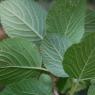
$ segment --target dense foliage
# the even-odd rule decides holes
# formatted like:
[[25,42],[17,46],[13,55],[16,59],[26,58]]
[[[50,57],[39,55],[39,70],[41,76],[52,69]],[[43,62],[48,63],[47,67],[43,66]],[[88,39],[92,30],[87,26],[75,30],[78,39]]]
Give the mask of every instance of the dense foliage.
[[43,8],[36,0],[0,0],[0,36],[0,40],[1,38],[0,45],[0,88],[4,89],[0,93],[0,95],[60,95],[78,95],[82,90],[86,90],[87,95],[95,95],[95,11],[92,7],[88,8],[87,1],[85,0],[54,0],[51,5],[48,11]]

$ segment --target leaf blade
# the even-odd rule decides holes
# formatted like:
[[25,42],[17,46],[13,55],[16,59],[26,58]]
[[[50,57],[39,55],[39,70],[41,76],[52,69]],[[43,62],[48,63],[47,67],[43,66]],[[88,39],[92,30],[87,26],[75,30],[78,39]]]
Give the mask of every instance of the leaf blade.
[[[65,56],[65,58],[63,64],[65,68],[65,69],[69,74],[70,76],[75,78],[79,80],[79,81],[84,80],[88,80],[93,79],[95,78],[94,69],[95,71],[94,66],[95,66],[94,61],[95,44],[94,42],[95,38],[95,33],[89,33],[89,35],[88,35],[83,39],[81,43],[73,46],[68,50]],[[68,68],[68,72],[67,70]]]
[[41,47],[41,52],[43,60],[44,66],[53,74],[59,77],[67,77],[68,76],[65,72],[62,65],[63,57],[64,54],[66,50],[69,46],[69,42],[68,39],[60,35],[56,34],[52,33],[54,34],[49,34],[44,40],[42,43],[40,49]]
[[45,33],[44,29],[45,27],[45,22],[46,14],[47,14],[37,3],[32,0],[27,0],[29,1],[23,0],[22,1],[16,0],[8,0],[6,1],[5,1],[1,3],[0,4],[1,19],[1,23],[2,23],[6,33],[6,35],[7,33],[9,37],[20,37],[29,39],[31,41],[37,41],[42,40]]
[[[50,36],[49,39],[48,36],[45,38],[41,46],[42,53],[43,59],[43,63],[45,64],[46,68],[47,68],[55,75],[61,77],[65,76],[65,77],[67,76],[64,70],[63,69],[62,62],[64,58],[64,54],[65,52],[72,44],[80,42],[81,39],[84,33],[85,17],[85,0],[55,0],[54,2],[54,6],[52,8],[49,12],[47,18],[47,27],[46,25],[47,30],[47,34],[51,35],[55,34],[54,36]],[[47,37],[48,39],[46,40]],[[81,15],[80,13],[81,11]]]
[[42,59],[38,50],[37,49],[36,45],[32,44],[34,43],[29,43],[29,41],[27,41],[24,39],[16,38],[12,38],[14,39],[8,39],[0,42],[0,82],[6,82],[4,83],[11,82],[17,80],[17,81],[24,78],[34,77],[38,75],[39,75],[40,72],[38,71],[42,71],[45,70],[45,69],[41,67],[42,63]]
[[7,95],[7,93],[12,92],[17,95],[52,95],[52,84],[51,86],[52,83],[51,78],[47,75],[41,75],[39,79],[34,79],[36,78],[32,79],[28,79],[15,83],[8,85],[7,86],[3,92],[2,91],[1,95],[5,95],[6,94]]
[[[47,18],[47,31],[51,33],[60,33],[67,37],[69,37],[67,38],[71,41],[72,45],[74,43],[78,43],[82,37],[84,33],[85,12],[85,4],[86,4],[85,0],[67,0],[69,1],[65,0],[56,0],[54,3],[54,5],[50,11]],[[78,36],[79,35],[81,36]]]

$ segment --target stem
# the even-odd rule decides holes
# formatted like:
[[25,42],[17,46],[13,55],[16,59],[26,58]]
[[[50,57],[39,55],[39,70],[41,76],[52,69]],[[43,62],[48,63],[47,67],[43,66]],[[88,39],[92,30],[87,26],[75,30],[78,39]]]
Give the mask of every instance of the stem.
[[52,75],[51,78],[52,78],[52,82],[53,88],[52,87],[53,93],[53,95],[59,95],[58,91],[57,90],[56,84],[59,78],[56,77]]
[[74,81],[71,89],[69,93],[69,95],[75,95],[76,91],[78,87],[79,83],[77,80],[75,83]]
[[53,94],[55,95],[59,95],[59,94],[55,88]]
[[70,95],[74,95],[78,86],[76,83],[71,89],[70,94]]

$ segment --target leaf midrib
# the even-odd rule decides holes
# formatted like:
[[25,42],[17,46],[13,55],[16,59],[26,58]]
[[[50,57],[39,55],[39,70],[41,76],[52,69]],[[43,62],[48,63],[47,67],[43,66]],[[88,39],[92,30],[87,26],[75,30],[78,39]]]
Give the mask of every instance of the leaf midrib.
[[61,55],[59,51],[55,46],[55,45],[52,44],[53,47],[59,56],[60,60],[63,61],[63,57]]
[[38,95],[38,94],[26,92],[25,91],[21,93],[24,93],[22,94],[34,95]]
[[[85,64],[79,76],[79,79],[78,79],[80,81],[80,80],[84,80],[84,79],[82,79],[83,72],[85,71],[85,69],[91,57],[92,57],[92,55],[95,50],[95,47],[91,51],[87,59],[87,61],[85,62]],[[85,80],[86,80],[86,79]]]
[[40,71],[50,72],[46,69],[41,67],[34,67],[22,66],[7,66],[3,67],[0,67],[2,69],[6,69],[10,68],[8,69],[12,68],[21,69],[34,70],[42,70]]

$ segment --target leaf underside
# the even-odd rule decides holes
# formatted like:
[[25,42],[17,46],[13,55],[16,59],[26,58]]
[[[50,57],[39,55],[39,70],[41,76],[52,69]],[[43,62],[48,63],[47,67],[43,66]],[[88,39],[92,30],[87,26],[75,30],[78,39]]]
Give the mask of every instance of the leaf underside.
[[68,39],[67,39],[64,37],[60,35],[56,34],[51,34],[47,36],[42,43],[41,48],[41,53],[43,58],[43,62],[46,68],[49,69],[50,72],[59,77],[67,77],[68,76],[65,72],[62,65],[63,57],[64,54],[69,44]]
[[85,27],[86,30],[84,31],[89,32],[95,32],[95,11],[93,10],[87,10],[86,18]]
[[13,38],[14,37],[20,37],[28,39],[30,41],[37,41],[42,40],[45,34],[45,24],[46,14],[47,14],[45,10],[40,7],[42,6],[40,6],[35,2],[32,0],[7,0],[1,3],[0,4],[0,12],[1,22],[4,28],[6,33],[8,36]]

